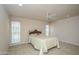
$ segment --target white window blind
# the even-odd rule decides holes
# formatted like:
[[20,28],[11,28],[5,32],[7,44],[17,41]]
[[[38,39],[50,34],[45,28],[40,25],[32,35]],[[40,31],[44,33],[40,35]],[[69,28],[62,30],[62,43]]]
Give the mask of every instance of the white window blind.
[[47,25],[45,26],[46,36],[49,36],[49,25]]
[[16,21],[12,21],[11,24],[11,32],[12,34],[11,43],[15,43],[20,42],[20,25],[21,27],[20,22]]

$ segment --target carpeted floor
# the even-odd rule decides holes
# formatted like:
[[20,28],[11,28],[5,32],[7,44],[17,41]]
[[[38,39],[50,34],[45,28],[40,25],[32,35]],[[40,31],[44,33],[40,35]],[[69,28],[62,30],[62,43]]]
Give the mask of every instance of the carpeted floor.
[[[79,46],[72,45],[64,42],[60,42],[60,48],[59,49],[54,47],[54,48],[49,49],[48,52],[49,53],[44,53],[44,55],[79,55]],[[39,50],[37,50],[30,44],[24,44],[20,45],[14,46],[9,47],[9,53],[7,54],[12,55],[39,55]]]

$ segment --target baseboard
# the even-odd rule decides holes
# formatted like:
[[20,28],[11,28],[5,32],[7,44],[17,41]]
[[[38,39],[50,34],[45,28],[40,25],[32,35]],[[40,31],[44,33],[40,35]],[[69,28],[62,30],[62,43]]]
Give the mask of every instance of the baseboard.
[[[79,46],[79,44],[75,43],[62,40],[58,40],[62,42],[63,42],[74,45]],[[19,42],[21,43],[10,44],[9,46],[19,45],[29,43],[27,42]]]
[[9,53],[7,52],[0,52],[0,55],[7,55]]
[[9,46],[19,45],[29,43],[27,42],[22,42],[18,43],[10,44]]
[[59,41],[63,42],[74,45],[79,46],[79,44],[75,43],[62,40]]

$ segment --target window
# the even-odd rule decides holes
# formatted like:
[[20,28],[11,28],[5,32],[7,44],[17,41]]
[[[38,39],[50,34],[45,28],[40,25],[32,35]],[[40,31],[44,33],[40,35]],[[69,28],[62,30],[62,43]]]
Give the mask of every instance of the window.
[[49,36],[49,25],[47,25],[45,26],[46,36]]
[[14,21],[12,21],[11,24],[11,43],[15,43],[20,42],[20,22]]

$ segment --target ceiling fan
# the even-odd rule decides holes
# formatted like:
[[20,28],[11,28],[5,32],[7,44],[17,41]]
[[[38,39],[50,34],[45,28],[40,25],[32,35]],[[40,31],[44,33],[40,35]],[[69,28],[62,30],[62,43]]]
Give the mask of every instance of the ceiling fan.
[[48,21],[49,20],[51,19],[55,20],[56,18],[56,13],[47,13],[46,17]]

